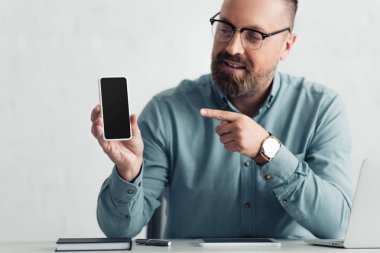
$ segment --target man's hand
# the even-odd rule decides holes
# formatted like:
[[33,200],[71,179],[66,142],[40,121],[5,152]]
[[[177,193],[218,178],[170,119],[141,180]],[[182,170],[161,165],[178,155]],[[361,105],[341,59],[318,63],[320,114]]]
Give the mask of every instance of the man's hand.
[[212,118],[220,120],[222,122],[215,129],[216,133],[220,136],[220,140],[224,145],[225,149],[231,152],[238,152],[244,155],[254,158],[259,154],[261,147],[262,142],[268,137],[269,137],[269,133],[257,123],[253,120],[247,116],[243,114],[226,111],[209,109],[201,109],[200,112],[203,117]]
[[93,110],[91,116],[92,126],[91,131],[94,136],[98,141],[103,150],[108,156],[115,164],[117,166],[118,172],[123,179],[129,182],[133,181],[138,175],[139,175],[143,159],[142,157],[144,148],[143,141],[141,135],[140,130],[137,123],[137,115],[131,115],[130,121],[131,119],[132,138],[127,141],[104,141],[103,136],[103,121],[100,114],[100,107],[98,104]]

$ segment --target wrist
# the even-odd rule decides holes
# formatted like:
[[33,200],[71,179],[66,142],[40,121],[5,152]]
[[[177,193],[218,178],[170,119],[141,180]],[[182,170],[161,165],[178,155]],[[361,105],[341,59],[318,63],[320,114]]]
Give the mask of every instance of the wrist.
[[143,159],[144,158],[140,157],[132,164],[128,166],[123,165],[119,165],[115,164],[116,165],[116,169],[120,177],[124,180],[130,183],[134,181],[140,174],[142,166]]
[[270,135],[262,141],[261,147],[259,153],[253,158],[257,164],[261,166],[269,162],[274,158],[280,149],[281,145],[281,142],[274,136],[270,133],[267,133]]

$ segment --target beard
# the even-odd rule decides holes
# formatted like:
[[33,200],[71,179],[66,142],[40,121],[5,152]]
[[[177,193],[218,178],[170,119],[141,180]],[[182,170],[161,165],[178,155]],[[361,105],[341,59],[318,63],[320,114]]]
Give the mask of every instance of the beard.
[[[212,61],[211,66],[212,77],[214,81],[218,87],[225,95],[233,98],[236,97],[245,97],[250,96],[254,94],[256,90],[267,85],[273,78],[276,67],[276,65],[267,71],[260,73],[254,73],[254,69],[251,63],[240,55],[231,55],[225,51],[222,51],[212,57]],[[225,64],[226,64],[224,60],[229,60],[244,65],[244,73],[241,75],[234,75],[224,70]]]

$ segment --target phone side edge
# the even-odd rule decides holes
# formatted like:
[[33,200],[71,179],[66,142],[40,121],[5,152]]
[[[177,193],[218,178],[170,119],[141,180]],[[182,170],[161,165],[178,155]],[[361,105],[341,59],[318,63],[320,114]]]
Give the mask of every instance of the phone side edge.
[[[103,114],[103,110],[102,97],[102,93],[101,82],[103,78],[104,77],[102,77],[98,79],[98,84],[99,96],[99,100],[101,115],[102,120],[104,119]],[[102,133],[102,138],[104,141],[108,141],[105,137],[104,121],[102,124],[103,135]]]

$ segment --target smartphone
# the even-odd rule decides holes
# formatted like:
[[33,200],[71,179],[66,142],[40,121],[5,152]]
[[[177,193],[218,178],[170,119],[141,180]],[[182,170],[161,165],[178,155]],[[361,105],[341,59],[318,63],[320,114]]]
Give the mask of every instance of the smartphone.
[[281,242],[271,238],[201,238],[203,239],[198,239],[198,244],[203,247],[227,247],[231,246],[234,247],[238,246],[247,247],[281,247]]
[[108,141],[117,140],[129,140],[132,135],[131,130],[129,110],[127,79],[124,77],[104,77],[99,79],[99,88],[100,98],[101,112],[103,120],[103,139]]

